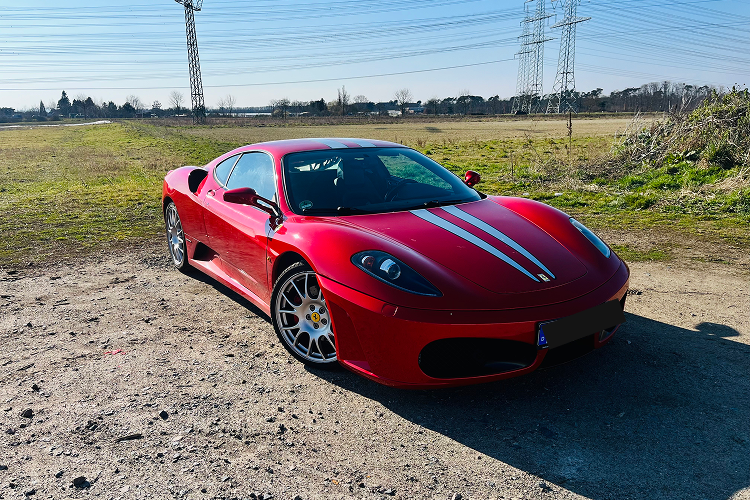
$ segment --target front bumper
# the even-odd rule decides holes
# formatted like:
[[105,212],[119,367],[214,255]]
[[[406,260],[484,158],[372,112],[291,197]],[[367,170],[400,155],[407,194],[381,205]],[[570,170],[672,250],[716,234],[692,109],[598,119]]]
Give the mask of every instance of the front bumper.
[[[413,389],[457,386],[492,381],[521,375],[535,370],[542,364],[550,349],[536,347],[539,323],[571,315],[610,300],[619,300],[623,305],[629,282],[629,272],[624,262],[614,275],[603,285],[582,297],[551,305],[521,309],[493,311],[468,311],[424,310],[399,307],[364,294],[322,276],[318,277],[331,313],[339,362],[348,369],[384,385]],[[483,367],[468,371],[469,376],[460,376],[461,371],[433,369],[438,363],[427,363],[419,356],[429,352],[432,359],[436,359],[428,346],[440,345],[443,339],[459,339],[452,344],[467,346],[475,343],[485,351],[492,348],[492,340],[503,341],[494,345],[501,351],[507,348],[510,358],[504,361],[502,353],[493,361],[492,356],[470,354],[471,359],[489,360]],[[596,331],[576,342],[596,349],[611,340],[616,328],[604,336]],[[455,359],[456,363],[472,363],[461,357],[467,355],[458,347],[452,359],[447,352],[445,360]],[[561,351],[567,346],[562,346],[554,351]],[[462,341],[460,339],[483,339]]]

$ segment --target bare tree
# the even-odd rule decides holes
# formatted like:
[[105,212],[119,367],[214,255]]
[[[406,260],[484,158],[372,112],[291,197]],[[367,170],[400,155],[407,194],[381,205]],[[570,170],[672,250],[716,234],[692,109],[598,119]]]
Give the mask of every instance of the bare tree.
[[342,88],[338,90],[338,96],[337,103],[340,110],[342,117],[346,114],[350,99],[350,96],[343,85]]
[[139,113],[143,114],[144,105],[138,96],[132,95],[126,96],[126,102],[130,104],[136,111],[136,115]]
[[279,113],[283,119],[286,119],[290,105],[290,100],[287,98],[282,98],[280,99],[271,101],[271,105],[273,109],[272,114],[276,114],[275,111]]
[[290,101],[287,97],[280,99],[277,102],[277,107],[280,109],[281,113],[283,119],[286,119],[290,105]]
[[356,95],[353,100],[357,111],[359,112],[363,112],[367,111],[368,105],[370,104],[370,100],[366,96],[362,95]]
[[172,91],[169,96],[171,105],[175,110],[175,114],[180,114],[180,112],[184,98],[183,94],[178,91]]
[[236,99],[233,95],[229,94],[228,94],[224,100],[225,110],[226,108],[226,112],[230,117],[232,114],[236,103]]
[[217,107],[220,115],[224,115],[226,110],[226,102],[224,98],[221,98],[217,103]]
[[397,103],[400,108],[402,116],[406,114],[407,106],[413,99],[411,91],[407,88],[403,88],[395,92],[394,96]]

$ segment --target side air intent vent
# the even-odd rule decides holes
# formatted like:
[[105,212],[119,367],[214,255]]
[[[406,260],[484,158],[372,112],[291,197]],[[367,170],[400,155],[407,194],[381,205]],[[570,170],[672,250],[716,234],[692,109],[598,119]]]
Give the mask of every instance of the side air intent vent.
[[188,185],[189,189],[192,193],[196,193],[202,181],[207,177],[208,173],[205,169],[196,168],[189,173],[188,178]]

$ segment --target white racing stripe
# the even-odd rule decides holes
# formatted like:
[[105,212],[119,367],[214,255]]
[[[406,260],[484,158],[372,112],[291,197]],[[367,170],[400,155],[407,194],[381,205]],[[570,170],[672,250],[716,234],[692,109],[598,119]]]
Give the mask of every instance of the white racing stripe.
[[333,149],[348,149],[348,146],[340,142],[329,139],[315,138],[310,140],[318,142],[328,146]]
[[481,230],[499,240],[514,249],[547,273],[552,279],[556,279],[554,274],[535,257],[523,247],[512,239],[500,231],[483,221],[463,211],[455,206],[441,207],[441,209],[456,217]]
[[411,211],[411,213],[422,219],[446,230],[482,249],[505,262],[521,272],[536,282],[540,282],[539,278],[536,277],[511,258],[493,246],[481,239],[458,226],[432,213],[425,209]]
[[361,139],[357,139],[347,138],[346,141],[356,144],[361,147],[366,148],[372,148],[376,147],[375,145],[370,142]]

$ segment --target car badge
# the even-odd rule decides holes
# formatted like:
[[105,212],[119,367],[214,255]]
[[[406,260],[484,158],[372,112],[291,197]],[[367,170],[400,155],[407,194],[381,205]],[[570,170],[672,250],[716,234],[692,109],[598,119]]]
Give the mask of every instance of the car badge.
[[320,317],[319,313],[315,312],[313,314],[312,312],[311,318],[314,322],[318,322],[320,321]]
[[545,282],[549,282],[551,280],[545,274],[541,273],[537,275]]

